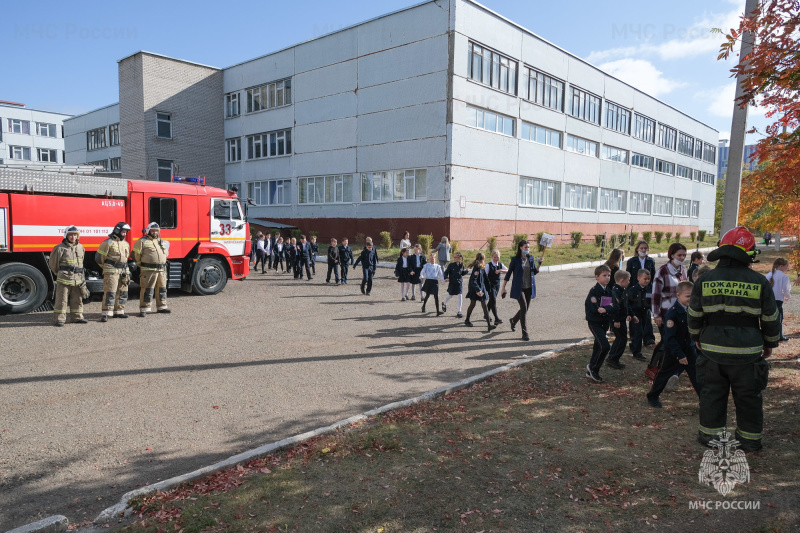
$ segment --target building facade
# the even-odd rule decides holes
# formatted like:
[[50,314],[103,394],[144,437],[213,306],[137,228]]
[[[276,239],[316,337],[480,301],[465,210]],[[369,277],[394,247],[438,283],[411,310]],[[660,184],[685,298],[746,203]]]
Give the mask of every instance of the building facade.
[[66,164],[75,165],[90,164],[102,168],[107,172],[121,175],[122,161],[121,157],[119,103],[100,108],[83,114],[74,116],[64,121],[65,136]]
[[[717,180],[721,180],[725,179],[728,166],[729,151],[728,140],[724,139],[719,141],[718,160]],[[743,169],[746,171],[754,171],[758,166],[758,162],[753,156],[758,145],[752,145],[745,145],[743,155]]]
[[40,165],[63,164],[65,160],[65,148],[63,123],[70,115],[31,109],[21,104],[9,102],[0,102],[0,163],[11,164],[31,164]]

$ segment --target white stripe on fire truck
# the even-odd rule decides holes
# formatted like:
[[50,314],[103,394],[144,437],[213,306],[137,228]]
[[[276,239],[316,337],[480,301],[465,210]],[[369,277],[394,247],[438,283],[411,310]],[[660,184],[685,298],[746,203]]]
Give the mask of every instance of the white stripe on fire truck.
[[[16,237],[59,237],[63,238],[63,233],[68,226],[60,226],[54,225],[50,226],[40,225],[22,225],[14,224],[12,227],[12,234]],[[110,227],[78,226],[81,236],[105,236],[112,232],[114,228]]]

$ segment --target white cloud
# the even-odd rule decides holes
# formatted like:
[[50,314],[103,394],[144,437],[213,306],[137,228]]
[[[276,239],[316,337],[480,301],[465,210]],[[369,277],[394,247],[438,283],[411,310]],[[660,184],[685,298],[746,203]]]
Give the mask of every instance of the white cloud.
[[671,92],[686,85],[685,83],[667,79],[653,64],[646,60],[626,58],[601,64],[599,68],[644,92],[652,96],[657,97]]
[[[696,97],[709,101],[707,109],[714,116],[731,119],[733,112],[733,107],[735,98],[736,86],[736,82],[732,81],[729,83],[713,90],[701,91],[696,93]],[[763,107],[758,107],[750,106],[748,113],[748,119],[763,118],[765,111]]]

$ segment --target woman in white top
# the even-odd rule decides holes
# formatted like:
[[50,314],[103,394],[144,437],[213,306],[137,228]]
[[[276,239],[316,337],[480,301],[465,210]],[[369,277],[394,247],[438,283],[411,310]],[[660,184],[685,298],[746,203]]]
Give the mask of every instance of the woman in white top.
[[439,281],[444,282],[444,277],[442,267],[435,262],[435,252],[430,251],[429,262],[424,265],[420,274],[420,280],[425,280],[421,292],[426,293],[422,305],[422,311],[424,314],[426,304],[429,297],[433,295],[435,301],[437,316],[442,314],[439,307],[438,288]]
[[411,249],[410,233],[406,230],[403,237],[400,241],[399,246],[402,250],[404,248]]
[[769,281],[772,287],[779,313],[779,320],[781,327],[781,341],[785,341],[789,339],[783,335],[782,325],[784,316],[783,309],[783,303],[790,300],[791,284],[787,273],[790,266],[788,260],[783,258],[779,258],[774,261],[772,270],[766,277]]

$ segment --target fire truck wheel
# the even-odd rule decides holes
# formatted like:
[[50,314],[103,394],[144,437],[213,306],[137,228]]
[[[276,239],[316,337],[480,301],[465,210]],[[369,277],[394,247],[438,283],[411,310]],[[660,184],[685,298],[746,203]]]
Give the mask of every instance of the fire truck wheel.
[[46,278],[39,270],[29,265],[21,263],[7,263],[0,265],[0,312],[7,313],[26,313],[40,306],[46,299],[48,290]]
[[210,257],[199,259],[194,270],[192,284],[195,291],[202,295],[211,295],[216,294],[223,290],[227,283],[228,278],[226,270],[222,262],[218,259]]

